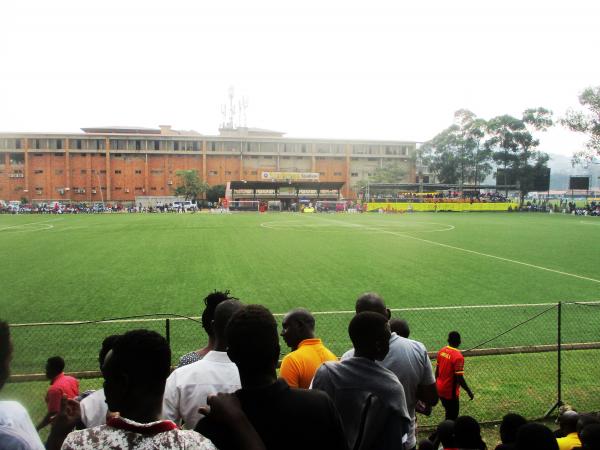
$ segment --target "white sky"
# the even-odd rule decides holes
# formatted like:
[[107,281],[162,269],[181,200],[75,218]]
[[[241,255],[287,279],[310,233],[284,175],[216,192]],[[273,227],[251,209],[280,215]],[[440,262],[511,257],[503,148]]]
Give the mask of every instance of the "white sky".
[[[427,140],[452,123],[454,110],[466,107],[485,119],[502,114],[518,115],[527,107],[545,106],[562,115],[568,107],[578,107],[577,96],[585,87],[600,84],[600,2],[592,0],[501,0],[341,1],[311,0],[292,1],[154,0],[2,0],[0,4],[0,130],[70,132],[86,126],[127,125],[155,127],[159,124],[170,124],[177,129],[193,129],[206,134],[216,134],[229,85],[249,99],[248,125],[285,131],[290,136],[314,137]],[[582,137],[558,128],[542,138],[542,148],[550,152],[568,154],[581,147]]]

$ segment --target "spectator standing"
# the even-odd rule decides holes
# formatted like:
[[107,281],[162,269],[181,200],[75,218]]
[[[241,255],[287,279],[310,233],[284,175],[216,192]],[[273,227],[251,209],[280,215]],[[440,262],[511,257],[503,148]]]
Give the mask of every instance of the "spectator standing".
[[[438,401],[438,397],[431,362],[425,347],[421,342],[404,338],[393,332],[390,337],[388,353],[381,363],[386,368],[392,371],[398,378],[404,389],[408,411],[411,418],[411,424],[406,445],[406,449],[414,449],[416,445],[416,406],[418,401],[423,402],[426,409],[435,405]],[[355,310],[357,314],[367,311],[375,312],[383,315],[388,321],[391,317],[391,313],[380,296],[372,291],[359,296],[355,304]],[[354,348],[342,355],[342,360],[348,359],[354,355]]]
[[[19,403],[15,401],[0,401],[0,448],[4,449],[25,450],[44,450],[44,446],[37,433],[29,415],[23,406]],[[8,323],[0,320],[0,392],[2,389],[10,374],[10,363],[12,355],[12,345]]]
[[214,313],[217,305],[226,300],[238,300],[230,295],[229,289],[223,292],[215,290],[204,298],[205,309],[202,314],[201,320],[202,326],[208,337],[208,344],[203,348],[186,354],[181,357],[178,366],[178,368],[200,360],[210,351],[214,349],[214,333],[212,327],[212,323],[214,319]]
[[[89,428],[104,424],[106,423],[108,413],[109,413],[104,392],[104,388],[100,388],[80,401],[81,421],[83,428]],[[112,335],[104,338],[99,354],[100,371],[108,353],[120,335]]]
[[76,378],[64,374],[65,362],[63,358],[59,356],[55,356],[48,359],[45,368],[45,375],[50,381],[50,387],[48,388],[45,400],[47,405],[47,413],[36,428],[39,430],[47,426],[50,422],[52,417],[58,413],[60,409],[62,396],[66,396],[68,400],[79,396],[79,383]]
[[384,359],[389,349],[390,330],[386,316],[373,312],[363,312],[354,316],[350,323],[348,331],[355,350],[354,356],[341,362],[326,362],[318,369],[313,381],[312,388],[324,391],[333,399],[341,415],[349,448],[374,449],[394,449],[401,448],[410,427],[411,419],[407,409],[404,390],[395,374],[376,362]]
[[[322,449],[332,450],[347,449],[340,417],[332,401],[325,393],[313,390],[291,389],[284,380],[276,378],[276,368],[280,352],[277,322],[268,309],[259,305],[248,305],[233,315],[227,327],[228,354],[231,360],[238,366],[242,388],[235,393],[241,404],[242,409],[268,450],[282,449],[291,450]],[[223,431],[209,415],[198,422],[196,430],[211,439],[220,450],[238,449],[230,434]]]
[[561,434],[565,437],[557,438],[557,442],[560,450],[571,450],[582,445],[577,433],[577,424],[579,419],[579,415],[576,411],[570,410],[561,414],[558,420],[559,420]]
[[461,335],[456,331],[451,331],[448,336],[448,346],[443,347],[437,354],[436,367],[436,381],[437,391],[445,411],[445,416],[446,420],[455,420],[459,414],[459,402],[460,386],[464,389],[472,400],[474,396],[464,377],[464,357],[458,348],[461,343]]
[[321,339],[315,338],[315,320],[313,315],[305,309],[298,308],[287,313],[283,320],[281,335],[292,351],[283,358],[280,369],[280,376],[287,382],[290,387],[308,389],[315,374],[320,365],[326,361],[336,361],[337,357],[323,345]]
[[225,332],[226,326],[233,314],[243,307],[238,300],[228,300],[221,303],[216,307],[212,327],[215,338],[214,350],[209,351],[202,360],[193,363],[177,369],[169,376],[166,382],[163,404],[163,418],[172,420],[177,423],[183,421],[185,429],[193,429],[203,415],[198,412],[199,407],[206,405],[208,397],[220,393],[233,393],[241,387],[239,373],[237,367],[229,358],[226,352],[227,348],[227,342]]

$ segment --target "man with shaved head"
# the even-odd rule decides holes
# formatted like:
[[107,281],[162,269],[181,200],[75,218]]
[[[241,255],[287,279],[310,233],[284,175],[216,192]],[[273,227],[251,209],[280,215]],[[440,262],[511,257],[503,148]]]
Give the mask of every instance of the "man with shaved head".
[[[405,448],[410,449],[416,448],[416,421],[415,410],[418,399],[428,406],[434,406],[438,401],[436,386],[430,359],[424,345],[420,342],[402,337],[392,332],[389,342],[389,352],[381,362],[382,366],[390,370],[396,375],[403,386],[406,398],[406,402],[411,421],[408,437]],[[367,292],[358,297],[355,306],[356,315],[368,311],[381,314],[389,321],[391,317],[391,313],[381,296],[374,292]],[[354,348],[342,355],[342,361],[354,357]]]
[[337,360],[336,356],[322,344],[321,340],[315,337],[315,320],[312,314],[305,309],[299,308],[287,313],[283,319],[281,336],[292,351],[283,358],[280,369],[280,376],[287,382],[290,387],[308,389],[316,371],[323,362]]

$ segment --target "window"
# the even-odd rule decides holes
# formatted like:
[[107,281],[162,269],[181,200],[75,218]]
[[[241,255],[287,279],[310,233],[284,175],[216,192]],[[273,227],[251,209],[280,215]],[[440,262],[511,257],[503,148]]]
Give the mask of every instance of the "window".
[[81,153],[80,156],[82,157],[86,157],[87,155],[87,153]]
[[174,141],[173,143],[174,147],[174,150],[177,151],[178,151],[180,146],[178,141]]
[[34,174],[42,174],[45,172],[41,169],[36,169],[35,171],[34,169]]
[[[156,140],[154,142],[153,148],[154,146],[154,150],[160,150],[160,141]],[[153,189],[156,190],[156,188]]]
[[62,142],[64,142],[60,139],[59,138],[56,142],[56,149],[59,150],[63,148]]
[[208,175],[213,176],[214,176],[218,175],[218,171],[217,171],[212,170],[208,172]]
[[56,170],[55,171],[55,175],[61,175],[63,174],[63,170],[62,169],[58,169]]
[[156,191],[158,189],[156,187],[152,187],[150,188],[152,191]]
[[77,139],[76,141],[75,139],[75,148],[79,150],[82,149],[82,141],[81,139]]
[[232,175],[232,172],[230,171],[225,171],[225,175]]
[[121,174],[121,170],[115,170],[114,173],[117,174]]
[[142,170],[136,169],[135,172],[135,174],[142,174]]
[[35,153],[34,156],[37,157],[42,157],[45,155],[42,153]]
[[116,187],[113,189],[118,190],[122,190],[122,187]]
[[153,169],[150,171],[152,175],[159,175],[163,173],[163,170],[161,169]]
[[325,176],[325,172],[319,172],[320,177],[321,176]]
[[306,145],[304,144],[302,144],[301,147],[301,151],[302,153],[306,153],[307,149]]
[[216,151],[216,144],[215,142],[211,142],[211,151],[214,151],[212,152]]
[[80,174],[87,174],[87,170],[85,169],[81,169],[80,172]]
[[135,187],[135,190],[143,190],[143,188],[141,187]]
[[122,154],[121,153],[116,153],[112,155],[116,158],[118,158],[122,157]]
[[61,157],[65,155],[62,153],[54,153],[55,158],[56,157]]
[[141,150],[141,142],[140,140],[136,140],[135,143],[135,149],[137,150]]
[[15,149],[21,149],[21,141],[20,139],[16,139],[15,142]]
[[356,172],[352,172],[351,175],[351,177],[357,177],[360,175]]
[[337,176],[342,176],[342,172],[334,172],[334,174],[332,175]]

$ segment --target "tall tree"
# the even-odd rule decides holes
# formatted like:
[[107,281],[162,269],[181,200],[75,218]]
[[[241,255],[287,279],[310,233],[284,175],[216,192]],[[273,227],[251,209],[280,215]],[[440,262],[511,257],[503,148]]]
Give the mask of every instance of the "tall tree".
[[544,108],[535,108],[525,110],[521,119],[508,115],[504,115],[493,118],[488,122],[487,131],[488,138],[483,145],[493,153],[493,158],[497,165],[503,169],[506,178],[510,172],[519,185],[520,198],[521,204],[525,196],[532,189],[536,174],[547,166],[548,157],[545,153],[535,150],[540,142],[532,136],[532,131],[544,131],[549,127],[553,125],[552,112]]
[[200,179],[196,170],[183,170],[175,172],[179,179],[179,183],[175,190],[175,195],[182,196],[187,200],[196,201],[202,193],[206,192],[208,188],[208,184]]
[[454,124],[444,130],[422,146],[421,151],[422,161],[441,183],[454,184],[479,183],[491,172],[490,157],[490,151],[482,145],[482,140],[485,136],[486,122],[468,110],[462,109],[455,112],[454,119]]
[[584,90],[579,97],[579,103],[589,109],[589,113],[585,113],[580,111],[568,110],[565,118],[561,119],[561,123],[573,131],[583,133],[589,135],[589,139],[586,144],[586,149],[575,153],[573,157],[574,162],[584,162],[582,161],[592,162],[595,158],[600,157],[600,86],[595,87],[589,87]]

